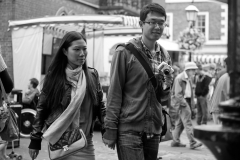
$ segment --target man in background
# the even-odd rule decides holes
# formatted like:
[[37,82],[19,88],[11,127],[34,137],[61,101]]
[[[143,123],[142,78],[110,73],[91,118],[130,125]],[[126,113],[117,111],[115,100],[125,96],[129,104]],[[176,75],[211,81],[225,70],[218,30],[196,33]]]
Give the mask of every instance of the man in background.
[[199,125],[203,124],[207,124],[208,116],[208,102],[207,97],[209,93],[209,85],[212,80],[212,78],[207,72],[203,71],[202,67],[199,63],[198,68],[198,74],[196,82],[195,94],[197,99],[197,124]]
[[37,88],[37,87],[39,83],[39,82],[36,78],[32,78],[31,77],[30,82],[28,86],[28,90],[25,94],[25,95],[22,100],[22,103],[27,104],[31,104],[31,103],[35,97],[35,96],[39,96],[40,93],[38,89]]
[[[181,73],[175,78],[172,90],[171,105],[176,111],[177,117],[175,124],[175,128],[173,131],[173,140],[171,144],[171,147],[186,147],[186,145],[181,143],[180,138],[181,135],[184,129],[186,130],[187,136],[190,142],[190,149],[194,149],[199,147],[203,145],[202,144],[196,141],[193,136],[193,127],[191,117],[191,111],[190,107],[194,102],[193,98],[194,96],[191,79],[195,74],[195,72],[198,68],[196,64],[193,62],[188,62],[186,63],[185,64],[185,68],[183,72]],[[190,102],[186,100],[190,98]]]

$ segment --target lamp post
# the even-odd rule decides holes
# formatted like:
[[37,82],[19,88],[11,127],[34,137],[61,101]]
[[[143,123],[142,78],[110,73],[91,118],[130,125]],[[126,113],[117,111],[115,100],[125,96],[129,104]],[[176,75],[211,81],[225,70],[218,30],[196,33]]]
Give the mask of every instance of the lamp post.
[[[187,20],[188,21],[188,25],[189,29],[192,29],[194,27],[194,23],[197,19],[197,15],[199,11],[197,7],[193,5],[189,5],[189,6],[185,8]],[[192,61],[192,55],[193,51],[191,52],[189,52],[189,61]]]
[[189,28],[192,28],[193,27],[193,23],[196,21],[197,17],[197,15],[199,11],[197,7],[193,5],[189,5],[189,6],[185,8],[187,19],[187,20],[189,23]]

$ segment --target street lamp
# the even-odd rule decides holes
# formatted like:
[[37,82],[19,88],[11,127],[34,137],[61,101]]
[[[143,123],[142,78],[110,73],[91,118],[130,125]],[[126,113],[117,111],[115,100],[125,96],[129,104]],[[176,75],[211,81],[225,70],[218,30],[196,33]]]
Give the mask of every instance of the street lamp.
[[185,8],[187,19],[187,20],[189,23],[189,28],[192,28],[193,26],[193,22],[195,22],[197,18],[197,15],[199,11],[194,5],[189,5],[189,6]]
[[[193,27],[194,22],[197,20],[197,15],[199,11],[196,6],[192,5],[189,5],[189,6],[185,8],[187,19],[189,27],[189,29],[192,29]],[[189,61],[192,61],[192,54],[194,53],[189,52]]]

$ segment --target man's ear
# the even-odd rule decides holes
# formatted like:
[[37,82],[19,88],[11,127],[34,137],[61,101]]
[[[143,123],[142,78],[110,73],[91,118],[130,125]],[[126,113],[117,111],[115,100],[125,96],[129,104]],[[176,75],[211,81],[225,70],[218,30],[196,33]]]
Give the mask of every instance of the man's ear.
[[141,21],[139,21],[139,25],[142,29],[143,22]]

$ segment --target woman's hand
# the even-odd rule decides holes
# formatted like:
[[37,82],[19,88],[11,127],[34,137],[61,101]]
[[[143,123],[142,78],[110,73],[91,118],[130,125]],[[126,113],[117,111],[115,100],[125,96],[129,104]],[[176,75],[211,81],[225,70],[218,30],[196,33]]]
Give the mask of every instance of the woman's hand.
[[31,149],[29,149],[29,154],[32,159],[32,160],[36,159],[39,153],[39,150]]

